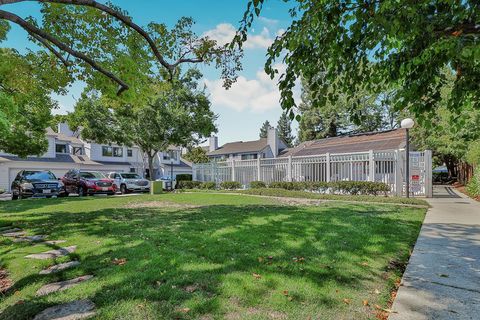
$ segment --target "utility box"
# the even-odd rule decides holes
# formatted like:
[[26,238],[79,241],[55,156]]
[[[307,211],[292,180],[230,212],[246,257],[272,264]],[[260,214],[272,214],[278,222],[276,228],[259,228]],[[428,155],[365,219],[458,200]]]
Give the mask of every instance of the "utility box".
[[150,182],[151,184],[150,192],[153,196],[155,194],[159,194],[163,193],[164,183],[163,181],[152,181]]

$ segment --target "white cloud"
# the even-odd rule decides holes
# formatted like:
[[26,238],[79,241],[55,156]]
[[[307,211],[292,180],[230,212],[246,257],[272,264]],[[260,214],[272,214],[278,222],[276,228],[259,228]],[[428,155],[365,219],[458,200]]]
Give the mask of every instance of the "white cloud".
[[[217,40],[218,44],[223,45],[231,41],[235,35],[236,31],[235,27],[231,24],[227,23],[218,24],[214,29],[209,30],[204,33],[203,36],[207,36],[212,39]],[[247,40],[244,44],[244,47],[248,49],[264,48],[268,48],[273,42],[273,38],[268,28],[264,27],[260,34],[249,34]]]
[[[210,94],[211,101],[214,107],[219,108],[227,108],[232,109],[238,112],[243,112],[248,111],[256,113],[262,113],[276,108],[280,108],[280,94],[277,86],[278,78],[272,80],[263,70],[259,70],[254,79],[248,79],[241,75],[228,91],[222,87],[223,83],[222,79],[214,80],[204,79],[205,83]],[[285,65],[277,65],[280,75],[285,69]],[[294,95],[298,97],[299,93]]]
[[275,27],[279,24],[279,20],[267,18],[263,16],[261,16],[257,19],[262,23],[270,27]]

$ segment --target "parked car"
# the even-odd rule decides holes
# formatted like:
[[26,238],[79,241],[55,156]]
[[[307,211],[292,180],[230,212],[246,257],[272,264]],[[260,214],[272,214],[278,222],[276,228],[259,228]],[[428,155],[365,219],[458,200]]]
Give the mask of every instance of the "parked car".
[[53,197],[66,196],[67,194],[63,183],[57,179],[53,173],[49,171],[43,171],[23,170],[18,173],[11,186],[13,200],[21,199],[31,197],[45,197],[49,198]]
[[129,192],[150,192],[150,183],[148,180],[141,177],[138,174],[134,173],[111,172],[108,175],[109,178],[113,180],[116,187],[123,195]]
[[93,171],[84,171],[76,169],[68,171],[62,179],[66,189],[67,194],[72,193],[76,193],[80,196],[99,194],[115,195],[116,191],[116,187],[114,183],[111,179],[105,177],[102,173]]

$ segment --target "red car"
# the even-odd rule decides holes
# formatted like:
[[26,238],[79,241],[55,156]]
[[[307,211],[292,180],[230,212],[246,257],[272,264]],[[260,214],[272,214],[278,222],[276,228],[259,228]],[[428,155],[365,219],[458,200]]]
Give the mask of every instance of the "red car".
[[114,195],[117,191],[113,180],[106,178],[102,173],[93,171],[84,171],[76,169],[68,171],[62,179],[62,181],[65,186],[67,194],[71,193],[75,193],[81,196],[89,195],[100,194]]

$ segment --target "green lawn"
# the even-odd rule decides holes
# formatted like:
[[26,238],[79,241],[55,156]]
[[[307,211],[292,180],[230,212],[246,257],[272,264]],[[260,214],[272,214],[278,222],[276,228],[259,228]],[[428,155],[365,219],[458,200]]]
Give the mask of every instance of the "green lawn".
[[[77,252],[56,261],[81,260],[81,266],[48,277],[37,273],[42,269],[53,264],[53,260],[25,260],[24,255],[49,250],[54,246],[14,243],[9,239],[0,237],[1,266],[8,269],[15,286],[0,299],[0,319],[29,319],[46,307],[87,297],[97,305],[97,319],[310,319],[375,319],[376,304],[386,307],[393,284],[399,277],[399,270],[391,267],[407,259],[409,250],[415,241],[426,209],[386,205],[328,203],[320,206],[298,207],[277,205],[271,199],[238,195],[197,193],[131,197],[50,199],[0,203],[0,226],[12,223],[32,234],[48,234],[50,239],[64,239],[68,241],[61,246],[78,245]],[[35,292],[46,283],[73,278],[86,274],[94,274],[93,279],[65,291],[42,297],[35,297]],[[113,264],[114,258],[127,260],[124,265]],[[368,300],[369,306],[364,306],[363,300]]]

